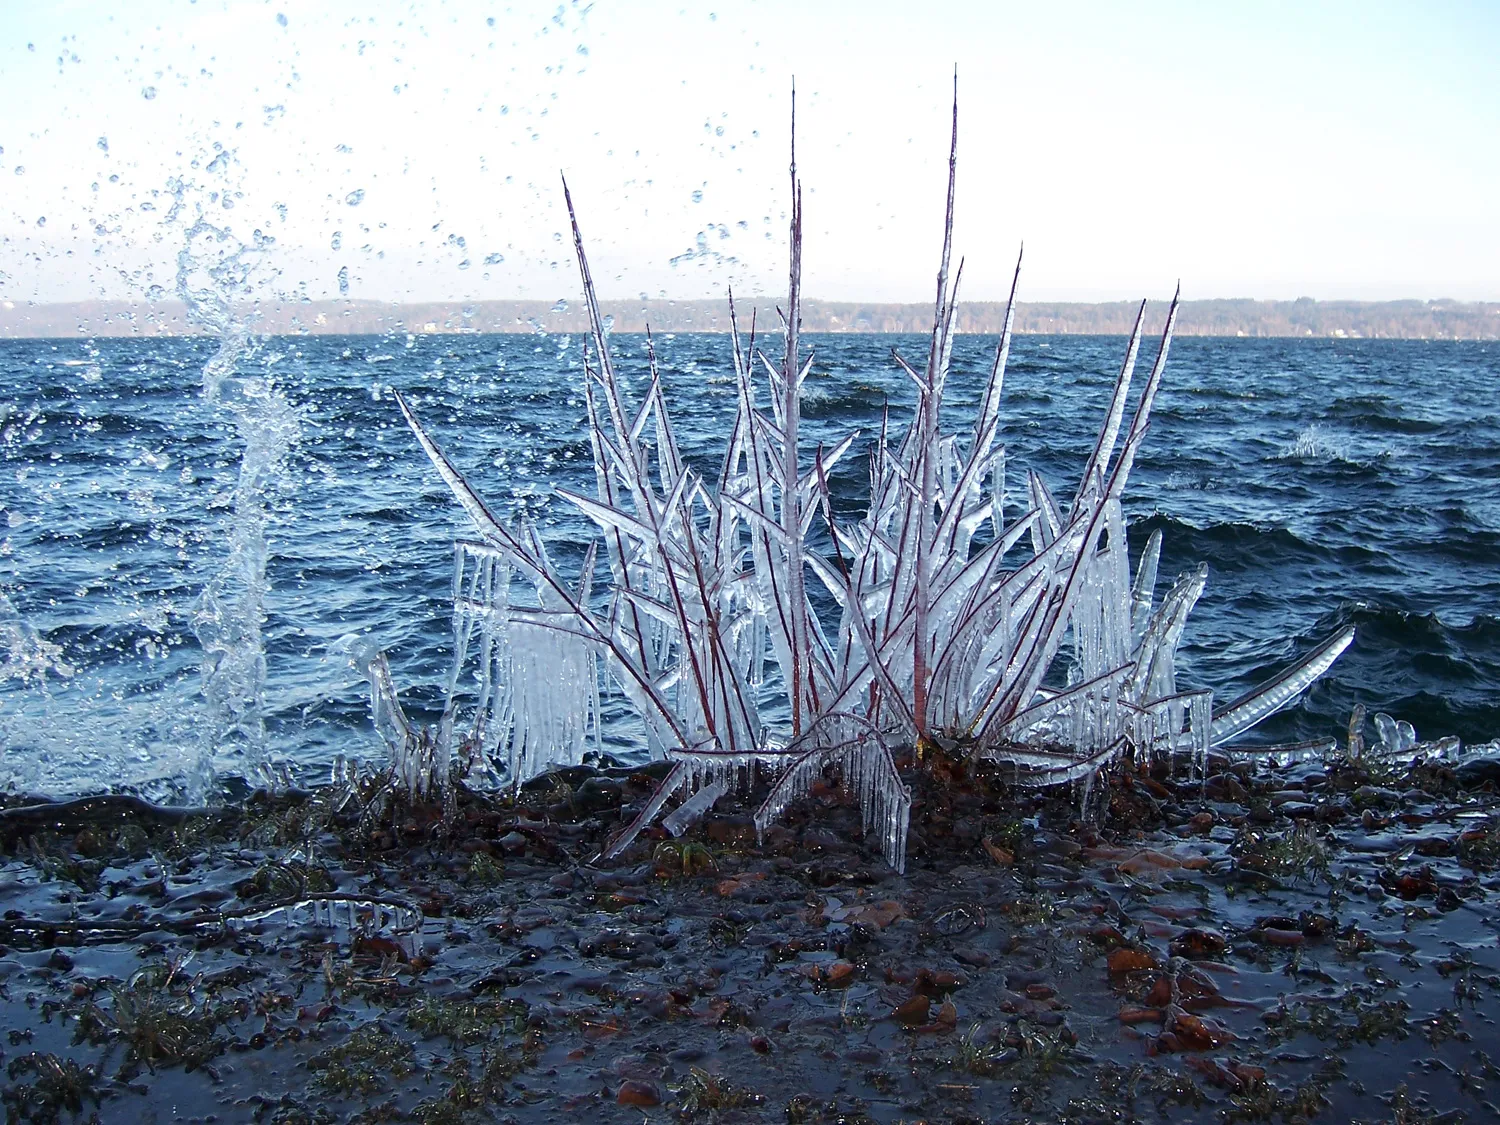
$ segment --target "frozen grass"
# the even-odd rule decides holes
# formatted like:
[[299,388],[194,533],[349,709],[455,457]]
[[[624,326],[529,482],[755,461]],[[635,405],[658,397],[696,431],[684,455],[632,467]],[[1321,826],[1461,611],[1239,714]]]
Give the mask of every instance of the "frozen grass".
[[[455,661],[447,708],[436,733],[415,732],[401,715],[382,659],[370,664],[379,725],[411,792],[446,784],[450,757],[519,782],[556,765],[578,763],[597,724],[601,684],[622,691],[642,717],[652,752],[673,762],[656,796],[610,847],[616,855],[676,797],[673,832],[682,830],[723,794],[769,774],[771,786],[754,819],[760,832],[833,767],[862,806],[866,832],[896,869],[903,868],[910,798],[892,750],[909,746],[919,762],[931,748],[1009,764],[1020,784],[1090,783],[1098,771],[1119,759],[1181,754],[1196,759],[1293,700],[1351,643],[1352,629],[1340,633],[1295,667],[1214,716],[1210,692],[1179,690],[1174,663],[1188,615],[1204,588],[1206,568],[1183,574],[1158,603],[1155,594],[1161,540],[1154,535],[1131,574],[1121,502],[1165,369],[1177,307],[1175,296],[1152,368],[1131,404],[1145,305],[1143,301],[1094,447],[1066,504],[1031,472],[1024,511],[1005,511],[1005,450],[995,442],[1020,268],[977,414],[955,430],[943,410],[963,263],[951,264],[959,121],[954,101],[943,239],[928,352],[918,364],[895,357],[918,391],[915,411],[902,425],[888,419],[871,444],[867,514],[852,525],[833,521],[828,476],[859,435],[809,451],[800,438],[801,387],[812,365],[800,341],[802,206],[792,141],[789,293],[775,359],[731,316],[736,408],[718,475],[708,480],[682,462],[654,356],[643,400],[628,403],[616,373],[571,194],[564,188],[591,330],[583,380],[597,485],[592,497],[560,490],[601,532],[574,580],[559,573],[536,526],[500,521],[438,447],[404,397],[398,402],[422,447],[473,522],[478,540],[456,546]],[[461,674],[477,656],[479,692],[464,734],[456,737]],[[807,583],[822,583],[837,609],[820,617]],[[1066,685],[1048,674],[1068,643]],[[610,586],[601,597],[593,592],[602,557]],[[830,548],[816,550],[812,529],[820,522]],[[773,728],[762,716],[771,711],[789,718]],[[768,653],[781,674],[765,676]]]

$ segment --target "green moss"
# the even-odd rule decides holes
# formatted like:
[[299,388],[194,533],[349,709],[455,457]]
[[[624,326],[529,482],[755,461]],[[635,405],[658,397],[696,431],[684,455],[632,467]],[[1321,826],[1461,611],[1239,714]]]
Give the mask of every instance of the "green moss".
[[299,860],[267,860],[248,878],[235,886],[239,897],[246,900],[267,897],[279,902],[334,891],[335,883],[327,869],[318,865],[311,865]]
[[1237,856],[1241,868],[1279,880],[1304,880],[1310,883],[1328,879],[1330,856],[1328,847],[1319,838],[1313,825],[1303,822],[1289,831],[1277,834],[1248,830],[1242,831],[1231,846],[1231,854]]
[[994,1043],[980,1041],[981,1025],[976,1023],[955,1043],[953,1052],[947,1061],[948,1068],[984,1077],[996,1077],[1016,1056],[1015,1052],[1007,1050]]
[[474,852],[467,869],[466,876],[469,884],[482,887],[493,887],[502,882],[505,874],[502,864],[486,851]]
[[421,1000],[407,1014],[407,1024],[423,1038],[445,1037],[456,1046],[483,1042],[501,1033],[519,1034],[524,1032],[529,1009],[522,1000],[484,997],[475,999],[430,998]]
[[388,1082],[405,1078],[413,1072],[413,1050],[411,1045],[400,1039],[377,1022],[357,1029],[344,1043],[313,1056],[308,1063],[318,1085],[327,1092],[339,1095],[368,1094],[381,1090]]
[[512,1079],[535,1060],[527,1051],[496,1050],[483,1052],[476,1069],[465,1056],[454,1058],[441,1071],[452,1082],[442,1095],[422,1101],[413,1111],[412,1118],[422,1125],[459,1125],[466,1122],[492,1120],[489,1108],[507,1101],[507,1086]]
[[138,971],[125,986],[110,988],[105,1004],[90,1000],[75,1012],[74,1043],[89,1042],[96,1045],[122,1043],[126,1053],[120,1076],[131,1078],[143,1067],[150,1069],[182,1065],[189,1069],[206,1065],[225,1050],[226,1042],[216,1031],[225,1023],[249,1012],[249,1002],[220,1003],[195,986],[197,982],[181,972],[182,963],[167,962]]
[[82,1066],[75,1061],[54,1055],[34,1052],[12,1059],[6,1071],[13,1081],[27,1075],[35,1076],[30,1083],[18,1082],[4,1090],[3,1097],[8,1122],[57,1122],[65,1110],[73,1119],[83,1113],[86,1101],[98,1107],[101,1101],[100,1084],[101,1077],[98,1066]]
[[692,1067],[686,1080],[676,1090],[680,1115],[688,1118],[762,1104],[763,1096],[697,1067]]

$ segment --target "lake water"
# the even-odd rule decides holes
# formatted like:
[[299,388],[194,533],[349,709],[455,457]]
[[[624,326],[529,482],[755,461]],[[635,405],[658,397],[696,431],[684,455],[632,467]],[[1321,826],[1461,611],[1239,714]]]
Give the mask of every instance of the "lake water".
[[[0,785],[60,794],[134,784],[151,793],[192,772],[216,720],[203,692],[203,588],[213,585],[230,609],[256,606],[234,637],[265,660],[263,711],[268,752],[303,777],[318,778],[337,754],[380,756],[367,716],[365,689],[338,642],[365,633],[387,650],[408,711],[430,716],[439,705],[449,654],[450,541],[466,524],[402,421],[390,389],[408,392],[439,441],[496,509],[542,520],[560,558],[580,555],[591,529],[549,491],[554,483],[592,489],[577,336],[268,337],[239,362],[249,395],[215,401],[201,395],[202,369],[216,348],[210,339],[0,341],[3,440],[0,632],[12,647],[0,687]],[[1458,342],[1182,338],[1175,342],[1150,434],[1127,495],[1132,555],[1153,528],[1164,531],[1163,582],[1202,560],[1211,575],[1183,642],[1183,679],[1225,702],[1348,622],[1359,628],[1355,645],[1299,704],[1256,730],[1259,742],[1334,736],[1358,701],[1413,722],[1421,736],[1487,741],[1500,733],[1500,345]],[[1035,467],[1059,495],[1071,495],[1125,347],[1123,338],[1031,337],[1015,340],[1002,412],[1015,516],[1028,467]],[[864,335],[808,338],[816,358],[804,405],[806,449],[855,429],[873,433],[888,402],[893,423],[906,419],[913,391],[889,355],[924,356],[925,338]],[[680,335],[656,341],[670,401],[689,460],[714,468],[734,400],[727,336]],[[287,396],[299,420],[270,427],[291,444],[249,503],[235,504],[246,432],[265,434],[265,378]],[[945,423],[959,428],[970,418],[995,341],[968,336],[957,344]],[[264,534],[267,589],[248,600],[235,592],[244,551]],[[866,463],[851,455],[833,482],[845,517],[858,515]],[[634,388],[645,380],[645,338],[619,335],[613,344]],[[623,717],[610,730],[615,750],[628,755],[636,744]],[[239,759],[219,746],[216,771],[232,775]]]

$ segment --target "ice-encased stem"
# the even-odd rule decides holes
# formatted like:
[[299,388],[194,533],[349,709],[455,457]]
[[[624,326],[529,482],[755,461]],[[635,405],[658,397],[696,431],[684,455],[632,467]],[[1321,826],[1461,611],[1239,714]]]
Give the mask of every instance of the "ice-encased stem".
[[1292,701],[1326,671],[1354,640],[1356,630],[1350,625],[1322,643],[1310,654],[1278,675],[1252,689],[1213,716],[1211,745],[1219,746],[1243,733]]

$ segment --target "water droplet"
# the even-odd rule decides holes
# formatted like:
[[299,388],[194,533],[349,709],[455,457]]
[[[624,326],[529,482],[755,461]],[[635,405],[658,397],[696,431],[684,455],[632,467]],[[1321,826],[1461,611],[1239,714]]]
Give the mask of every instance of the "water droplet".
[[157,90],[155,86],[146,86],[141,90],[142,96],[145,100],[154,100],[157,95]]
[[337,277],[339,291],[341,295],[347,295],[349,291],[349,275],[347,266],[340,268]]
[[463,270],[470,268],[471,262],[467,257],[458,263],[458,269]]
[[278,13],[276,16],[276,22],[282,27],[288,27],[288,21],[287,16],[283,13]]
[[486,22],[487,26],[492,28],[495,26],[496,22],[495,18],[493,16],[487,17]]
[[356,189],[348,194],[345,199],[345,204],[352,207],[360,205],[363,200],[365,193],[364,189]]
[[484,259],[484,265],[495,265],[503,263],[504,259],[503,254],[496,252],[487,255]]
[[555,313],[564,313],[568,311],[569,306],[568,301],[564,298],[559,298],[552,307],[551,311]]
[[703,192],[700,190],[694,190],[691,194],[691,200],[695,203],[700,203],[703,198]]
[[145,295],[149,302],[158,302],[164,299],[165,295],[165,290],[160,284],[153,284],[147,288]]
[[96,143],[98,148],[102,151],[107,153],[109,150],[108,137],[102,136],[98,138]]
[[22,165],[17,165],[14,170],[14,175],[21,176],[25,174],[25,167]]
[[47,221],[45,216],[39,216],[35,224],[39,227],[45,227]]
[[335,231],[332,236],[330,245],[332,250],[340,250],[342,245],[342,231]]

